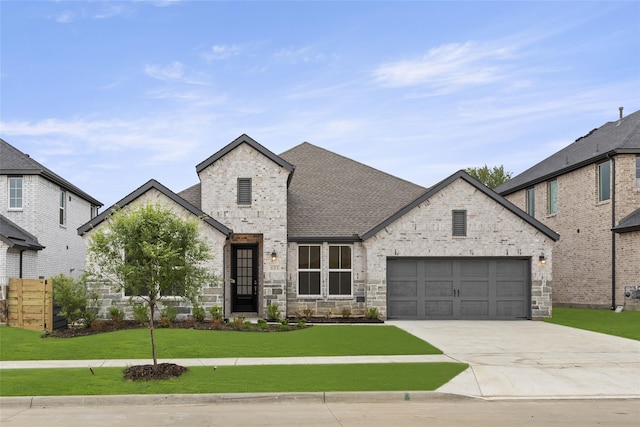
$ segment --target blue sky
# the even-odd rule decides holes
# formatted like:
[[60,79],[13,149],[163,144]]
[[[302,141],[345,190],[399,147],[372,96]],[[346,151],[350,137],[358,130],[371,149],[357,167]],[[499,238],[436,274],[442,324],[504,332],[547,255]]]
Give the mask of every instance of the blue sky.
[[640,109],[640,2],[497,2],[348,2],[24,1],[0,1],[0,136],[109,206],[153,177],[177,192],[198,182],[194,166],[245,132],[277,154],[306,141],[427,187],[468,166],[501,165],[516,175],[604,122],[618,119],[618,106],[625,106],[625,115]]

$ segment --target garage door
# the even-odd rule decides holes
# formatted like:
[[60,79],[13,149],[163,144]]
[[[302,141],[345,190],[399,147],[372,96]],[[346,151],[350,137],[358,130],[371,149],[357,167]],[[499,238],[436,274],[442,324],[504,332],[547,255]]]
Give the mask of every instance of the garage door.
[[525,319],[530,318],[530,276],[528,259],[500,258],[395,258],[387,260],[387,297],[388,319],[467,319],[498,320]]

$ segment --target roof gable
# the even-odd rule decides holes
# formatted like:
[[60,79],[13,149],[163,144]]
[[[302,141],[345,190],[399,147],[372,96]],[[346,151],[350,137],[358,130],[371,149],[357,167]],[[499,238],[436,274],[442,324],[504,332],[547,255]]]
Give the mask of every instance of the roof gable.
[[196,166],[196,172],[199,173],[242,144],[247,144],[260,153],[271,160],[275,163],[291,172],[295,169],[295,167],[282,158],[278,156],[269,150],[247,135],[244,134],[239,137],[217,152]]
[[425,188],[311,144],[305,142],[279,155],[284,159],[296,166],[296,171],[290,184],[288,194],[288,232],[290,241],[353,241],[360,240],[359,235],[367,231],[425,191]]
[[20,151],[2,139],[0,139],[0,174],[5,175],[39,175],[57,184],[61,187],[71,192],[88,201],[92,204],[99,207],[103,206],[103,204],[80,189],[41,164],[34,160],[26,154]]
[[593,163],[601,161],[614,154],[635,153],[640,155],[640,110],[614,122],[609,122],[598,128],[593,130],[583,137],[577,139],[576,141],[498,187],[496,191],[503,195],[509,194],[538,183]]
[[25,230],[2,215],[0,215],[0,240],[4,241],[11,247],[15,247],[19,249],[34,250],[40,250],[46,248],[38,242],[36,237]]
[[640,208],[634,211],[629,215],[622,219],[617,226],[613,228],[613,232],[614,231],[618,233],[622,233],[636,231],[640,231]]
[[78,228],[78,234],[82,235],[103,222],[112,212],[118,208],[123,208],[137,199],[153,188],[196,216],[202,218],[204,222],[210,225],[225,235],[230,235],[232,230],[210,217],[187,201],[173,192],[157,181],[152,179],[100,214],[84,225]]
[[368,239],[418,206],[426,201],[458,179],[461,179],[468,183],[500,205],[550,238],[555,241],[559,240],[559,235],[554,231],[526,213],[497,193],[470,176],[469,174],[462,170],[460,170],[432,187],[423,194],[403,207],[380,223],[366,232],[361,236],[363,240]]

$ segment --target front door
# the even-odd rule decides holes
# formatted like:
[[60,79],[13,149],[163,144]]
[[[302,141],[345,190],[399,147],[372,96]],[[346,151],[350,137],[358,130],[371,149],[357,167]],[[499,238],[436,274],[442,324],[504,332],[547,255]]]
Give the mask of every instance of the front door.
[[258,290],[258,249],[257,245],[234,245],[232,248],[232,275],[233,283],[231,284],[232,290],[232,312],[257,312]]

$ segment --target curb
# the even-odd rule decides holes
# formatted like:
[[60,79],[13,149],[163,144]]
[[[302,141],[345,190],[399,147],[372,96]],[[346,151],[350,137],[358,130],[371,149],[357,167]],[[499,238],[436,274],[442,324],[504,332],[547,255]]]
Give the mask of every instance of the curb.
[[145,406],[166,404],[175,405],[192,405],[250,403],[279,403],[283,404],[308,403],[324,404],[331,403],[391,403],[405,401],[449,401],[476,400],[476,398],[460,395],[428,391],[410,391],[406,392],[320,392],[298,393],[242,393],[145,395],[118,395],[66,396],[0,397],[0,408],[86,407],[125,406]]

